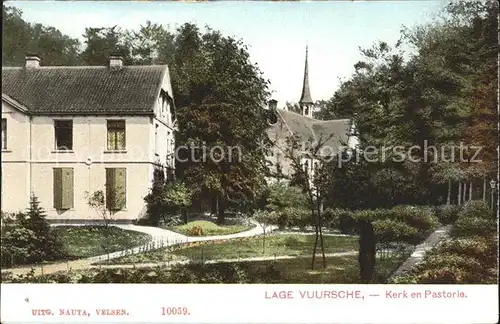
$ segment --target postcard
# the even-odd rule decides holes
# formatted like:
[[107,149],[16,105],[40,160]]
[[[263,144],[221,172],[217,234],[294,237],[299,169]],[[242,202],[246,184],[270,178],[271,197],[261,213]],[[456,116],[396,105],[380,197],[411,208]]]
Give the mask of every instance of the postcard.
[[3,3],[1,201],[1,323],[496,323],[498,314],[499,106],[498,2],[494,1],[434,1],[220,1],[206,2],[148,1],[9,1]]

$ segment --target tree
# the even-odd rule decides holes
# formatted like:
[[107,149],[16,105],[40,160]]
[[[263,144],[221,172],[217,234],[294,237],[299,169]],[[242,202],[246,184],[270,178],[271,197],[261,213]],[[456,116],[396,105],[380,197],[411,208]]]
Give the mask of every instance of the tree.
[[126,43],[126,32],[115,26],[109,28],[105,27],[93,28],[86,28],[83,36],[85,39],[85,49],[81,54],[81,58],[84,63],[88,65],[106,65],[110,56],[118,54],[123,57],[125,64],[130,64],[133,62],[131,58],[131,51],[129,47]]
[[[250,62],[246,46],[239,40],[223,36],[220,32],[208,29],[203,34],[193,24],[186,24],[179,28],[174,41],[176,48],[174,56],[174,73],[176,84],[176,101],[178,105],[179,132],[176,138],[177,145],[187,145],[196,151],[196,159],[186,152],[186,161],[177,165],[177,173],[185,179],[190,187],[194,189],[198,200],[209,196],[218,201],[218,222],[223,223],[226,208],[231,200],[253,200],[264,184],[265,164],[265,157],[261,149],[261,143],[267,141],[267,112],[264,108],[268,97],[267,81],[263,79],[257,66]],[[195,160],[202,158],[204,163]]]
[[180,214],[182,214],[184,223],[187,223],[187,209],[191,206],[192,198],[191,190],[182,182],[178,181],[167,183],[161,180],[154,182],[150,192],[144,199],[147,205],[147,221],[154,226],[159,226],[160,221],[167,222],[171,221]]
[[286,138],[286,144],[280,146],[278,142],[273,144],[282,151],[285,158],[289,160],[295,174],[295,179],[296,183],[302,190],[306,197],[306,205],[310,211],[310,215],[315,227],[315,241],[312,254],[312,259],[311,268],[314,269],[318,244],[321,247],[323,268],[326,268],[326,257],[324,247],[323,232],[322,230],[324,222],[323,204],[326,196],[326,178],[324,158],[326,157],[321,154],[321,149],[330,138],[325,138],[321,137],[317,140],[301,138],[297,133]]
[[24,65],[26,55],[33,54],[41,55],[43,60],[43,65],[77,65],[81,63],[79,59],[79,41],[61,33],[61,32],[53,27],[47,26],[40,24],[33,24],[25,22],[22,17],[22,11],[14,7],[4,6],[3,7],[3,35],[2,58],[2,65],[7,66],[20,66]]
[[[416,163],[406,161],[394,162],[390,156],[385,160],[369,166],[369,181],[380,184],[376,188],[388,188],[379,201],[383,205],[390,204],[392,193],[396,193],[406,204],[413,200],[422,203],[439,203],[451,196],[452,181],[469,181],[475,177],[479,177],[496,164],[496,149],[498,145],[498,137],[494,135],[496,106],[496,35],[498,6],[493,2],[473,2],[461,1],[448,4],[440,19],[430,24],[404,30],[400,40],[393,47],[384,42],[377,42],[372,48],[362,49],[363,59],[354,66],[355,71],[351,78],[343,82],[339,89],[317,114],[326,119],[334,116],[355,118],[360,135],[361,147],[375,146],[380,151],[384,148],[400,146],[406,150],[415,145],[422,149],[413,152],[411,157],[421,159]],[[483,163],[472,163],[468,160],[449,162],[451,146],[457,148],[462,141],[467,145],[483,147]],[[384,180],[395,177],[400,181],[399,190]],[[404,54],[402,44],[410,45],[412,52]],[[441,151],[425,150],[425,146],[436,147]],[[475,152],[470,151],[464,156],[469,160]]]

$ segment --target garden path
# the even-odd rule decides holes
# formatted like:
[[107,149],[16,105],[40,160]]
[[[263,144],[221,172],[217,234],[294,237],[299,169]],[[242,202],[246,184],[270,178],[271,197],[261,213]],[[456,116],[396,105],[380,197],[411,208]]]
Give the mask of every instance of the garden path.
[[448,236],[452,226],[450,225],[439,227],[439,228],[430,235],[425,241],[418,245],[416,247],[414,251],[410,257],[391,275],[391,279],[392,278],[399,276],[413,269],[416,265],[422,261],[428,251],[439,244],[439,243]]
[[[194,242],[226,239],[230,239],[260,235],[264,233],[264,228],[253,220],[249,220],[256,226],[249,230],[234,234],[202,237],[190,237],[168,230],[156,227],[144,226],[140,226],[129,224],[114,224],[112,225],[125,230],[135,231],[151,235],[151,241],[141,246],[135,248],[87,258],[65,262],[61,262],[50,264],[31,266],[27,266],[10,269],[3,269],[2,272],[10,272],[14,275],[20,275],[29,273],[33,268],[36,275],[55,273],[60,271],[75,270],[79,270],[89,268],[95,263],[113,259],[126,255],[135,254],[173,245]],[[268,234],[275,229],[275,226],[269,226],[265,229]]]

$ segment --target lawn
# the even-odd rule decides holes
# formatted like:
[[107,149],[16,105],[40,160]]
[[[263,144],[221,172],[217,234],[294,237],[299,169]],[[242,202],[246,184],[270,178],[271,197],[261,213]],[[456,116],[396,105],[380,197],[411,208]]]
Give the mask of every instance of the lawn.
[[106,236],[106,230],[104,226],[58,226],[53,228],[63,243],[64,249],[70,258],[82,258],[100,255],[136,247],[146,243],[151,239],[150,235],[138,232],[125,230],[109,225]]
[[[208,260],[231,259],[270,256],[298,256],[311,255],[314,244],[315,235],[277,234],[273,234],[265,236],[265,247],[263,236],[252,237],[248,238],[217,241],[200,242],[190,246],[186,247],[179,246],[159,249],[140,254],[130,255],[108,261],[109,263],[116,264],[144,263],[153,262],[161,262],[175,260]],[[359,245],[357,237],[341,236],[324,236],[325,253],[334,253],[358,250]]]
[[[46,275],[33,278],[29,276],[16,280],[7,276],[2,278],[2,282],[79,283],[213,283],[271,283],[308,284],[349,284],[360,283],[357,256],[328,257],[326,261],[327,266],[324,270],[321,265],[321,258],[317,259],[315,270],[311,270],[311,258],[299,258],[287,260],[240,262],[209,264],[202,264],[196,263],[184,265],[177,265],[171,268],[162,266],[158,267],[119,269],[96,268],[73,272]],[[392,272],[402,263],[406,256],[401,255],[393,258],[377,258],[375,275],[372,283],[385,283]]]
[[[196,220],[198,221],[193,221],[186,224],[176,226],[168,228],[167,229],[171,230],[178,233],[189,236],[206,236],[225,235],[237,233],[248,230],[254,227],[254,225],[244,225],[240,224],[228,225],[218,225],[213,222],[204,220]],[[201,235],[195,235],[196,229],[194,228],[201,228]]]

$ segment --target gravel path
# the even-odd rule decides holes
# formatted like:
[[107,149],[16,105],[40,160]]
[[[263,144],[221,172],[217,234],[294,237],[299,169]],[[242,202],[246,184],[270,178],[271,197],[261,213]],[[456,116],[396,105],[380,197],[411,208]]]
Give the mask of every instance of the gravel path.
[[[190,237],[168,230],[156,227],[144,226],[140,226],[129,224],[114,224],[112,225],[125,230],[135,231],[151,235],[152,238],[150,242],[132,249],[114,252],[109,254],[91,257],[83,259],[65,262],[60,262],[51,264],[32,266],[28,266],[10,269],[2,269],[2,272],[10,272],[14,275],[20,275],[29,273],[31,269],[35,269],[35,275],[48,274],[71,269],[74,270],[79,270],[92,267],[92,264],[120,257],[124,255],[136,254],[160,248],[179,244],[183,244],[193,242],[226,239],[230,239],[260,235],[264,233],[264,228],[260,225],[252,221],[255,227],[249,230],[234,234],[202,237]],[[271,226],[266,228],[266,234],[271,232],[277,227]]]
[[441,242],[444,238],[448,237],[449,233],[451,229],[451,225],[447,225],[439,228],[435,231],[422,243],[417,246],[411,256],[391,275],[391,279],[395,277],[400,276],[414,268],[418,264],[422,261],[427,251],[431,249]]

